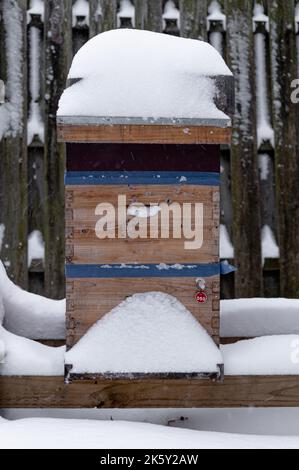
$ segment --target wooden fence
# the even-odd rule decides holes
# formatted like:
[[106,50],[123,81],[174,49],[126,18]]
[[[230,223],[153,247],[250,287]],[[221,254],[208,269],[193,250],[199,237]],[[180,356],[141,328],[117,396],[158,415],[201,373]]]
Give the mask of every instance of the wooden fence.
[[[222,295],[226,297],[278,296],[299,297],[299,105],[291,101],[292,81],[299,76],[299,4],[294,0],[271,0],[254,2],[250,0],[182,0],[178,1],[146,0],[47,0],[0,0],[0,77],[6,84],[6,102],[0,106],[0,255],[13,279],[22,286],[54,298],[64,297],[64,146],[57,144],[55,117],[58,101],[65,84],[67,73],[73,54],[91,37],[100,32],[117,27],[135,27],[187,37],[209,40],[226,58],[236,77],[236,107],[232,147],[222,149],[222,239],[225,243],[221,251],[224,258],[233,258],[238,270],[234,277],[228,277],[222,284]],[[45,252],[44,260],[32,259],[32,234],[42,233]],[[233,252],[228,237],[235,247]],[[37,247],[42,251],[42,243]]]

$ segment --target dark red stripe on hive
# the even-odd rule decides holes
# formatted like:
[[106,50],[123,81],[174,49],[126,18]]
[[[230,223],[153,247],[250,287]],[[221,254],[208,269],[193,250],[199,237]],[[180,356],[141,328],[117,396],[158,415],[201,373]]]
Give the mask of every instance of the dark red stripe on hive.
[[220,145],[171,145],[149,144],[97,144],[67,143],[67,171],[186,171],[215,172],[219,173],[220,169]]

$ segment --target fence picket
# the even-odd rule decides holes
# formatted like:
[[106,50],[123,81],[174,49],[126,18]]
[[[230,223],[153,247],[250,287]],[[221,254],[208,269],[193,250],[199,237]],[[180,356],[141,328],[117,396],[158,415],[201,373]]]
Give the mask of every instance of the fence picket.
[[6,266],[10,277],[17,283],[26,288],[28,284],[27,253],[27,228],[28,224],[27,213],[28,200],[27,185],[27,62],[27,19],[26,12],[28,3],[24,0],[3,0],[0,5],[1,29],[1,44],[0,71],[1,77],[6,84],[6,103],[0,106],[3,125],[3,138],[0,144],[0,223],[4,232],[0,250],[1,258]]
[[227,43],[228,61],[234,74],[236,82],[236,107],[231,154],[232,176],[232,189],[234,216],[233,233],[235,252],[235,262],[238,268],[235,278],[235,288],[239,297],[249,297],[262,295],[262,276],[260,231],[261,227],[258,166],[255,106],[255,91],[254,66],[252,17],[253,7],[253,1],[248,1],[244,7],[244,1],[236,0],[227,0],[226,4],[227,24]]
[[71,0],[50,0],[45,3],[45,71],[46,75],[45,86],[45,151],[44,155],[45,169],[45,224],[44,228],[45,240],[45,293],[50,297],[60,298],[64,296],[64,228],[64,168],[65,153],[63,144],[57,144],[56,115],[59,99],[66,83],[66,78],[70,63],[71,55],[71,40],[72,4]]
[[295,4],[293,0],[286,2],[282,0],[277,0],[273,2],[268,2],[270,21],[270,34],[271,56],[273,108],[275,139],[276,193],[277,197],[280,253],[281,295],[289,297],[299,297],[299,292],[299,203],[299,136],[299,104],[292,103],[291,96],[292,91],[291,83],[297,76],[296,42],[294,16]]
[[180,0],[181,26],[181,36],[193,39],[207,40],[207,0]]

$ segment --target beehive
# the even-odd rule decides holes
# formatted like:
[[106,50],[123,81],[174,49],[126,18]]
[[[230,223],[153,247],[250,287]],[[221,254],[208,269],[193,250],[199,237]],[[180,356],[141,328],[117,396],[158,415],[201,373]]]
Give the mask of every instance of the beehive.
[[[233,77],[229,74],[209,77],[214,87],[213,103],[220,109],[221,117],[211,118],[207,109],[207,117],[177,117],[157,118],[129,116],[103,116],[69,115],[59,114],[58,119],[58,130],[59,140],[66,143],[66,267],[67,289],[67,349],[72,348],[91,326],[122,301],[133,294],[158,291],[172,295],[182,302],[207,331],[215,342],[219,343],[219,307],[220,289],[219,224],[220,144],[230,144],[231,132],[231,118],[233,99]],[[105,207],[115,209],[115,225],[109,217],[105,226],[105,236],[98,233],[97,225],[103,216]],[[190,229],[198,243],[186,245],[191,240],[191,235],[186,236],[186,226]],[[170,216],[166,217],[168,207]]]

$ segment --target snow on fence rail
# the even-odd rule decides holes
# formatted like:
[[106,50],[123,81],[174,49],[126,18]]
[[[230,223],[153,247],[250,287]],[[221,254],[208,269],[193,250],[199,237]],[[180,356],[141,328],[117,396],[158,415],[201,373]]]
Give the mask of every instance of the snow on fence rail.
[[[201,2],[186,0],[54,0],[47,2],[40,0],[2,0],[0,8],[0,79],[5,80],[6,102],[0,105],[0,132],[6,133],[0,144],[0,212],[1,242],[0,255],[15,280],[23,286],[55,298],[64,296],[64,223],[63,194],[64,150],[62,145],[56,143],[56,127],[55,118],[58,100],[63,89],[71,57],[89,38],[100,32],[119,27],[146,29],[176,35],[207,40],[226,57],[236,77],[237,107],[232,152],[227,147],[222,149],[222,223],[226,229],[222,231],[232,242],[235,262],[240,268],[235,277],[235,288],[231,280],[225,281],[222,295],[229,297],[233,295],[247,297],[264,295],[294,297],[299,295],[299,261],[296,255],[299,235],[299,209],[291,202],[299,198],[299,186],[297,181],[296,136],[299,108],[290,101],[290,79],[298,76],[299,39],[298,16],[299,7],[297,0],[270,2],[272,1],[206,0]],[[45,260],[33,260],[28,273],[28,238],[36,229],[43,234],[45,245]],[[275,251],[267,249],[263,226],[270,234]],[[285,51],[278,47],[280,43],[287,44]],[[277,235],[280,230],[280,241],[278,245]],[[279,60],[285,54],[288,60]],[[276,258],[280,250],[280,263]],[[279,282],[279,267],[282,275]]]

